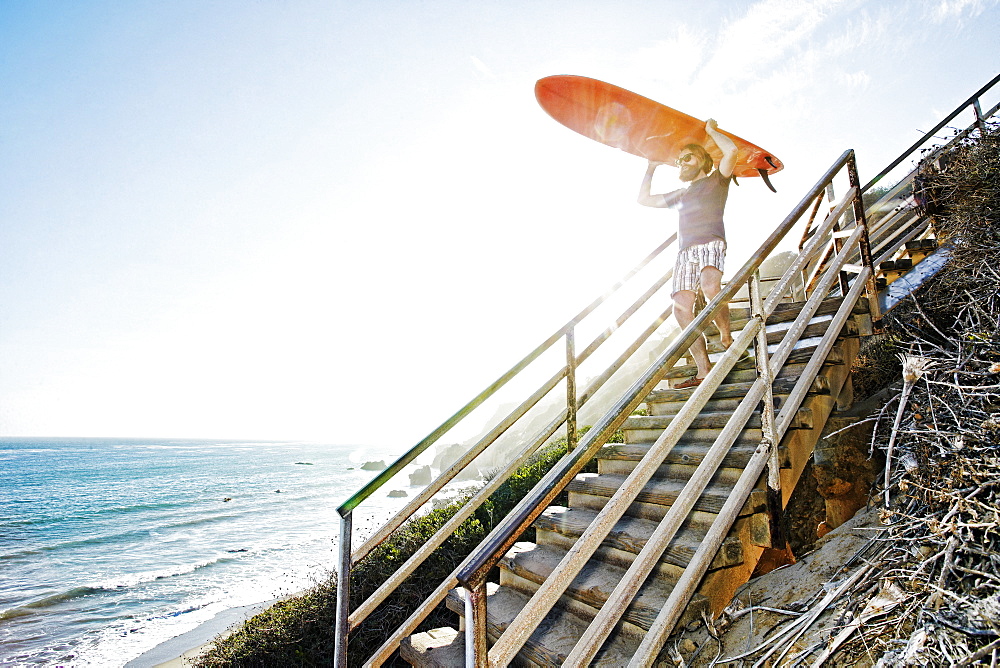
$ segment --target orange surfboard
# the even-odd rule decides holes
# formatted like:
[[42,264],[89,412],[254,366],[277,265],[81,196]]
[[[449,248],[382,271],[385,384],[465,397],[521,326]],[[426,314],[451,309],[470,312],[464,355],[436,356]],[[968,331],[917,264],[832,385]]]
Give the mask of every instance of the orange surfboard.
[[[591,78],[569,75],[558,75],[540,79],[535,86],[536,98],[544,110],[557,121],[577,132],[596,141],[649,160],[673,163],[685,145],[694,143],[705,146],[717,165],[722,155],[705,130],[705,122],[622,88]],[[768,175],[782,170],[782,162],[767,151],[729,132],[719,130],[735,142],[739,153],[733,176],[740,177],[761,176],[773,191]]]

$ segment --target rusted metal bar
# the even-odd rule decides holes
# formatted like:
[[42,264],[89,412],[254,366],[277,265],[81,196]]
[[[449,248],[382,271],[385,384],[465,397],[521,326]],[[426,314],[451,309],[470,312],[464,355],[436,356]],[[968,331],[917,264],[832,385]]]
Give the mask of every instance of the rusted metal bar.
[[576,377],[577,361],[575,351],[575,328],[570,328],[566,333],[566,404],[567,410],[566,429],[568,450],[572,451],[576,447],[577,437],[577,398]]
[[815,204],[811,212],[806,224],[803,229],[803,233],[800,239],[798,247],[801,250],[814,233],[812,226],[815,221],[819,209],[823,201],[823,194],[816,197]]
[[[866,216],[858,174],[856,160],[852,157],[847,166],[849,182],[855,193],[853,200],[854,205],[853,209],[856,225],[863,229],[859,243],[859,247],[862,263],[870,269],[866,290],[869,301],[870,314],[873,322],[878,323],[881,319],[877,298],[878,294],[875,278],[875,268],[873,264]],[[847,291],[842,283],[842,294],[846,295]]]
[[486,589],[485,583],[481,583],[473,589],[465,589],[465,617],[466,629],[465,646],[466,668],[483,668],[487,665],[487,612]]
[[[773,383],[774,378],[769,361],[766,329],[762,329],[757,334],[755,342],[755,359],[758,376],[762,381],[764,392],[762,412],[762,431],[763,441],[769,449],[767,484],[767,499],[772,547],[779,549],[784,549],[786,541],[783,518],[783,514],[778,446],[775,433]],[[753,314],[766,319],[767,315],[764,311],[760,292],[759,274],[755,274],[750,285],[751,306]]]
[[340,522],[339,555],[337,567],[337,588],[335,634],[334,663],[335,668],[347,668],[348,624],[350,600],[351,574],[352,513],[341,516]]
[[[814,264],[810,259],[810,274],[804,288],[805,295],[809,295],[812,291],[821,274],[825,271],[834,256],[835,242],[840,241],[831,234],[833,230],[839,228],[839,221],[846,208],[853,203],[852,197],[856,193],[856,189],[850,189],[844,199],[839,202],[824,219],[824,223],[813,236],[819,239],[827,239],[829,234],[832,238],[824,242],[822,254],[816,254],[817,260]],[[821,234],[820,234],[820,230],[827,230]]]

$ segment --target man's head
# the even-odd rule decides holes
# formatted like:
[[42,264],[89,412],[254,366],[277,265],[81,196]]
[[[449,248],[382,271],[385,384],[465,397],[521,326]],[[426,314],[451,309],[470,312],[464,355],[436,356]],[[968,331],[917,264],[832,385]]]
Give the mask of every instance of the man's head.
[[711,157],[705,148],[697,144],[688,144],[682,148],[677,159],[676,163],[680,169],[680,173],[679,177],[681,181],[688,182],[692,181],[698,178],[701,173],[710,174],[714,164]]

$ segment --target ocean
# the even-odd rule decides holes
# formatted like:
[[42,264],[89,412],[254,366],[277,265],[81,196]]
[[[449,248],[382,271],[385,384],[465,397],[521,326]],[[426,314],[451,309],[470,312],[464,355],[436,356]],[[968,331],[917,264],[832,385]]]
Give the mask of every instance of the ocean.
[[[375,475],[359,468],[365,460],[392,459],[391,453],[367,447],[302,443],[205,440],[0,438],[0,666],[122,666],[164,641],[189,631],[228,609],[265,602],[305,589],[334,570],[339,522],[334,508]],[[407,499],[387,499],[389,489],[410,490],[404,485],[390,486],[355,512],[356,536],[376,527]]]

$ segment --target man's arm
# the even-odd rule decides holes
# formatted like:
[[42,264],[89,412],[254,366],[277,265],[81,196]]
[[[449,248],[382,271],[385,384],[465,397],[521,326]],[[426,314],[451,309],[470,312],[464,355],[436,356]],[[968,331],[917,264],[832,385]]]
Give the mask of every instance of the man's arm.
[[724,177],[728,178],[732,176],[737,161],[738,153],[736,145],[730,138],[718,131],[717,122],[713,119],[708,119],[706,123],[705,130],[722,152],[723,156],[720,161],[718,168],[719,173]]
[[667,208],[676,204],[677,197],[675,196],[683,191],[676,191],[665,194],[651,194],[651,183],[654,171],[662,162],[649,161],[645,175],[641,184],[638,199],[638,203],[645,206],[660,208]]

